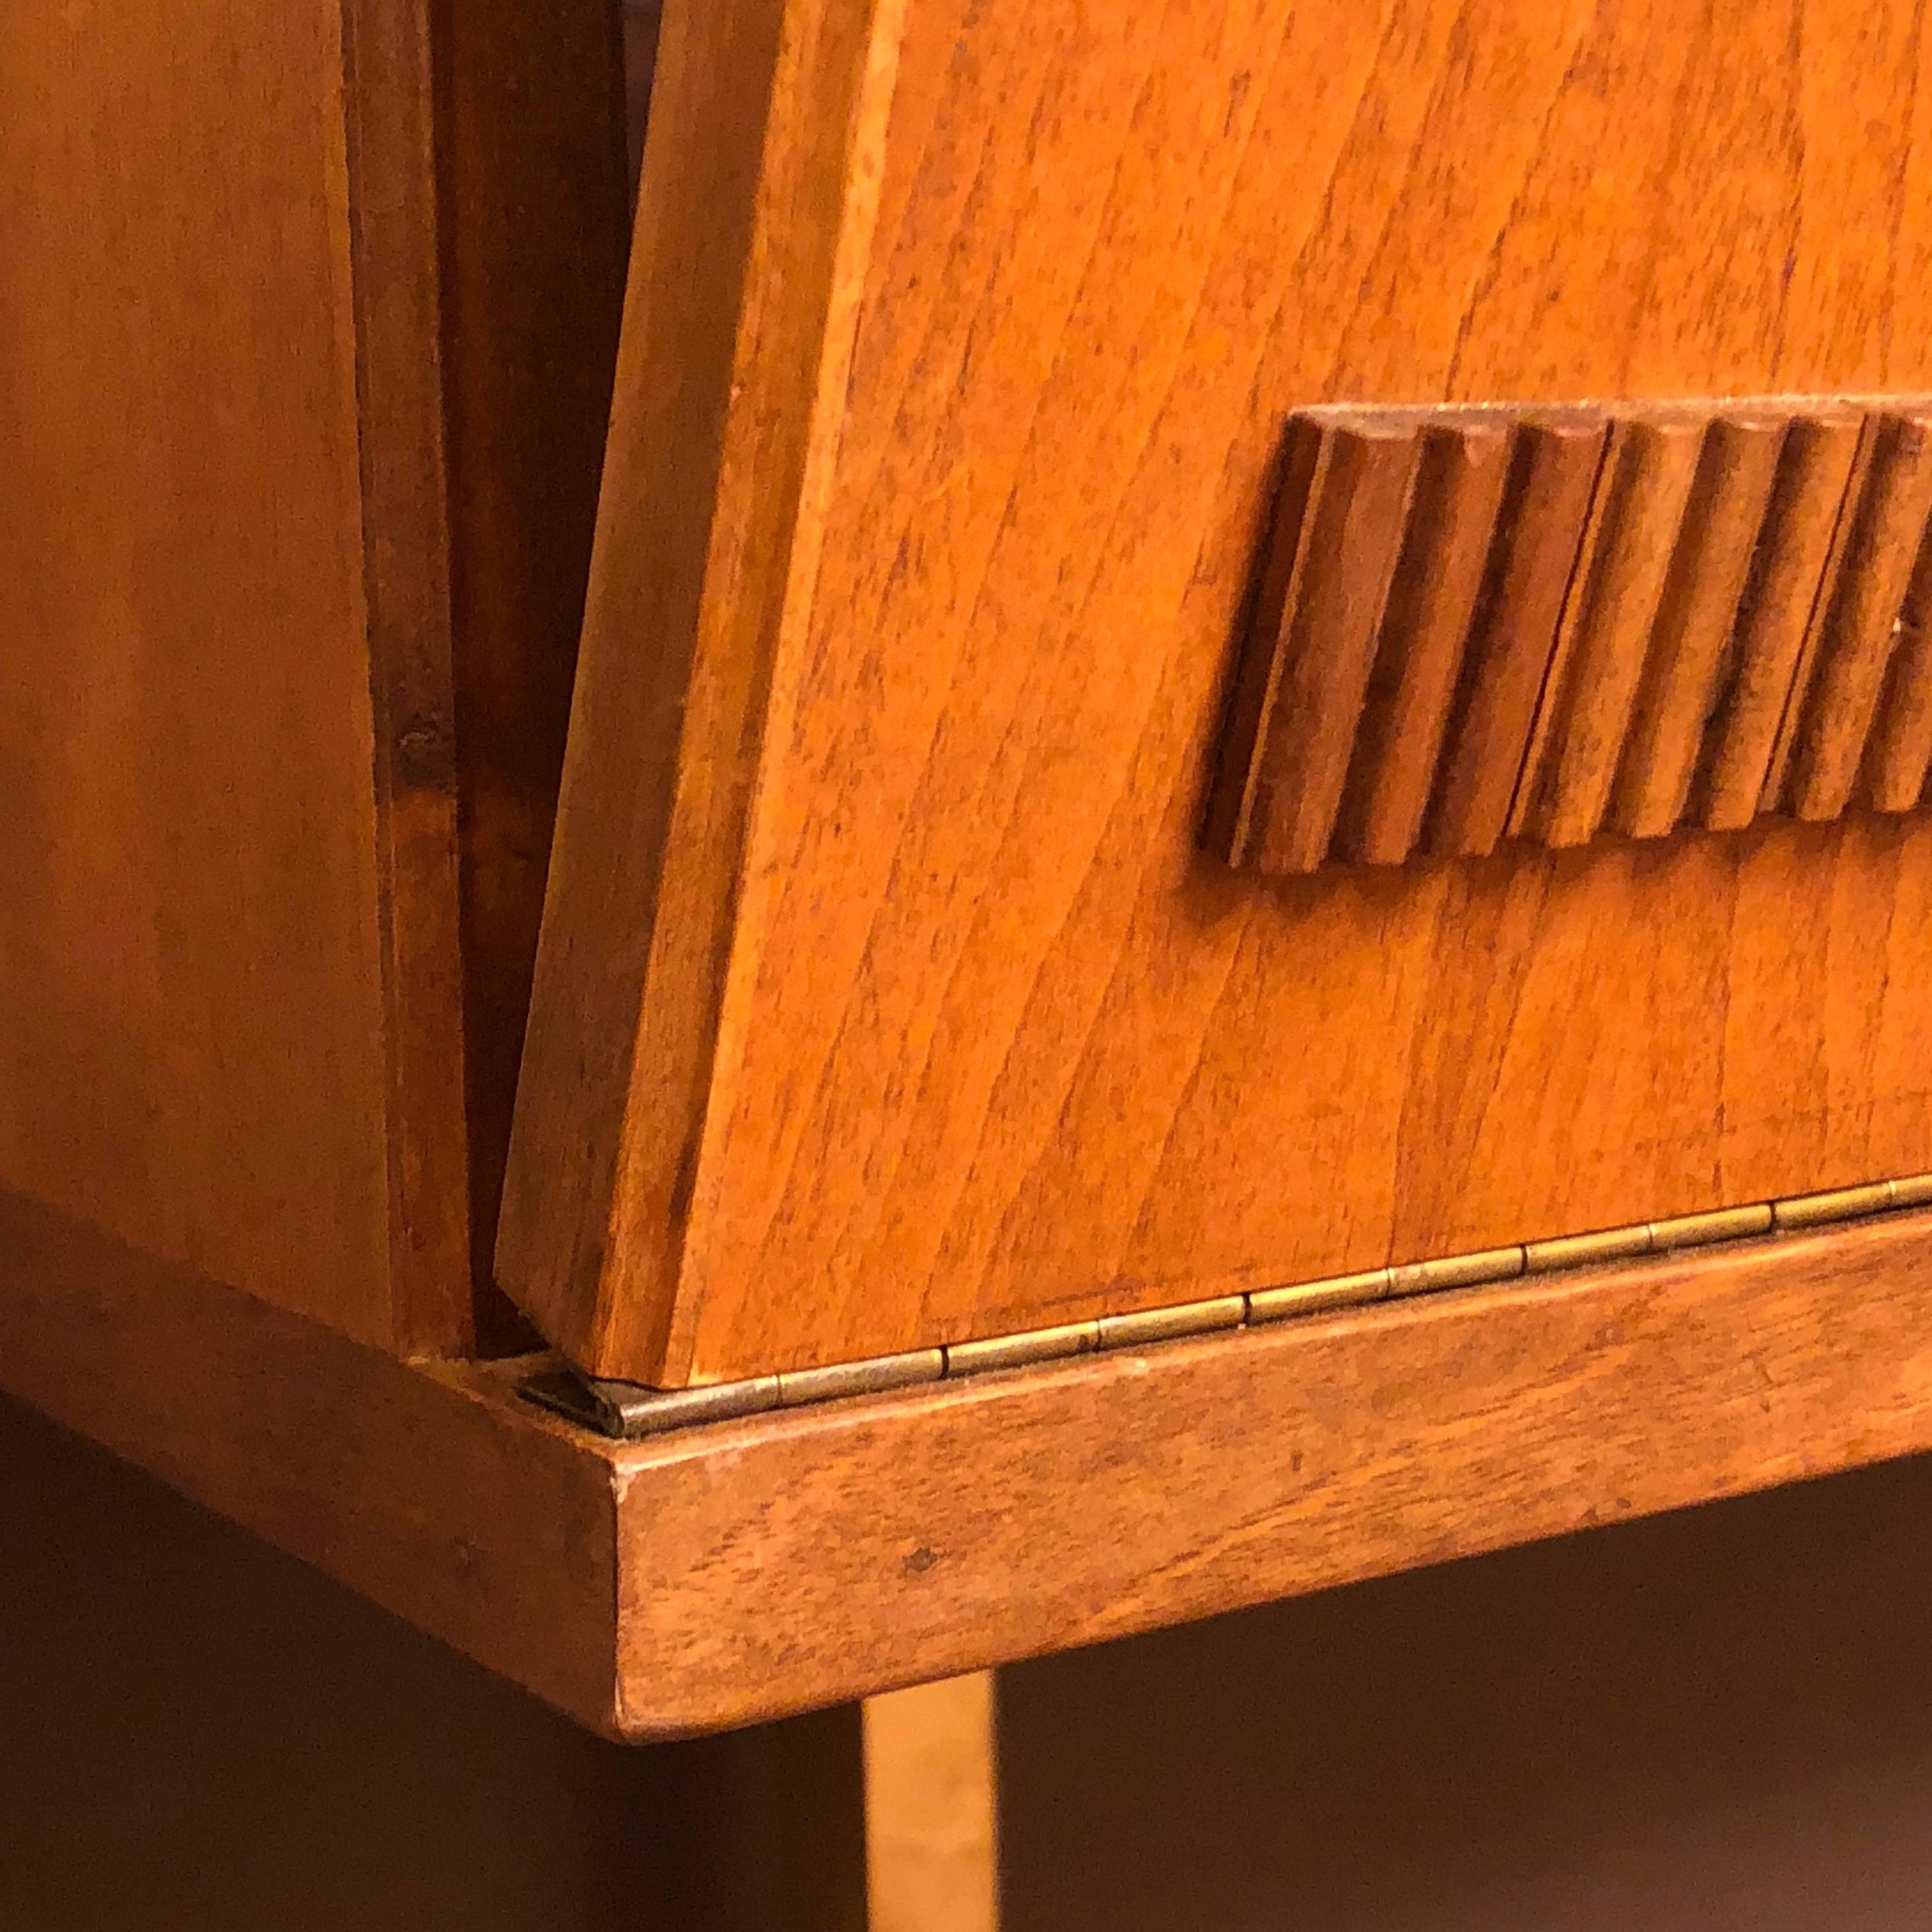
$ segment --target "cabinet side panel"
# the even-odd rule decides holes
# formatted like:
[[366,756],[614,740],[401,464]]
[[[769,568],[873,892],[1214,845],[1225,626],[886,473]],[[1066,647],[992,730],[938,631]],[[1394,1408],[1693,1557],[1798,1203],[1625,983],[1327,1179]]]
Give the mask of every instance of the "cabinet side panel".
[[168,1256],[370,1340],[390,1339],[385,1088],[370,666],[365,643],[339,8],[314,2],[267,12],[230,0],[164,14],[28,0],[10,11],[0,100],[9,149],[0,187],[0,1180]]

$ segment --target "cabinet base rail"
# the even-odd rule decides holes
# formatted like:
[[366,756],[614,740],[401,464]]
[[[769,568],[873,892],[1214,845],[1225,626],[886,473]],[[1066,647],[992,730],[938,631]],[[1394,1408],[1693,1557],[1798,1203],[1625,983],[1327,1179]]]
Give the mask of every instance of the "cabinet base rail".
[[1799,1226],[1823,1210],[1795,1203],[1768,1238],[1730,1241],[1350,1306],[1142,1348],[1116,1346],[1006,1373],[977,1373],[628,1442],[607,1439],[518,1398],[514,1385],[554,1356],[492,1362],[398,1359],[34,1202],[0,1190],[0,1388],[612,1736],[641,1741],[722,1730],[1495,1549],[1932,1450],[1932,1207]]
[[1569,1235],[1541,1239],[1068,1324],[759,1377],[668,1390],[587,1375],[568,1364],[548,1364],[520,1382],[518,1392],[526,1400],[611,1440],[637,1440],[677,1430],[997,1371],[1009,1371],[1104,1350],[1131,1350],[1376,1303],[1494,1284],[1694,1248],[1764,1239],[1932,1204],[1932,1174],[1921,1174]]

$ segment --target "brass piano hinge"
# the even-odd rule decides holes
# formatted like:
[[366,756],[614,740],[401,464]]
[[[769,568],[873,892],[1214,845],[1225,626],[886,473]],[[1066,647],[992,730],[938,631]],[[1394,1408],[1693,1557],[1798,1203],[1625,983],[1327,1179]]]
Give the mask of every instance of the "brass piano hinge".
[[697,1424],[736,1420],[789,1408],[1058,1361],[1089,1352],[1135,1349],[1384,1301],[1551,1274],[1685,1249],[1805,1231],[1932,1203],[1932,1173],[1525,1243],[1056,1327],[740,1381],[668,1390],[586,1376],[564,1365],[536,1371],[518,1384],[520,1395],[609,1438],[632,1440]]

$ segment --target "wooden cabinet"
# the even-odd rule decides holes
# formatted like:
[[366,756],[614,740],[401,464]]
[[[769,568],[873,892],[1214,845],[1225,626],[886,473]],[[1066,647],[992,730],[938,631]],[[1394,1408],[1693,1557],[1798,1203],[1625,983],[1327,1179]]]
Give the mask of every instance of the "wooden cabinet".
[[[1804,5],[1790,20],[1646,4],[1183,7],[1122,22],[1074,3],[994,13],[918,1],[671,16],[650,135],[573,730],[497,1265],[546,1334],[600,1372],[661,1384],[730,1381],[1479,1254],[1918,1174],[1930,1166],[1926,826],[1846,803],[1926,520],[1917,391],[1932,379],[1932,316],[1908,267],[1932,239],[1912,126],[1924,88],[1905,11]],[[1679,820],[1720,675],[1761,610],[1768,682],[1738,757],[1765,781],[1809,615],[1827,574],[1838,599],[1790,784],[1735,837]],[[1417,598],[1442,595],[1481,613],[1436,612],[1444,688],[1504,659],[1437,775],[1396,688]],[[1475,823],[1369,872],[1368,790],[1406,758],[1413,815],[1473,812]],[[1371,406],[1322,440],[1318,406],[1475,405],[1457,448],[1488,453],[1459,508],[1417,419]],[[1258,782],[1307,810],[1258,844],[1232,825],[1259,722]],[[1913,747],[1885,805],[1917,805],[1917,674],[1886,706]],[[1658,408],[1682,398],[1873,393],[1870,416],[1820,402]]]
[[[1911,6],[1451,0],[982,8],[945,0],[672,0],[664,12],[630,226],[617,8],[376,1],[128,26],[28,0],[0,91],[8,126],[0,344],[0,1383],[611,1732],[636,1738],[719,1728],[1932,1444],[1924,1264],[1932,1254],[1932,824],[1919,808],[1932,723],[1924,613],[1932,90]],[[524,1399],[540,1378],[595,1420],[603,1434]]]

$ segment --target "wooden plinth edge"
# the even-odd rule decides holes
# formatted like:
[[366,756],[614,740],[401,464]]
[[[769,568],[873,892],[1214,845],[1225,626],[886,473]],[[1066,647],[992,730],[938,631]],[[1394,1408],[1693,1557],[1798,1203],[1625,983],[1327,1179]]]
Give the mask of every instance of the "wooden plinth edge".
[[755,1418],[632,1445],[597,1442],[514,1400],[512,1366],[400,1364],[19,1199],[0,1196],[0,1385],[611,1735],[644,1739],[718,1730],[1366,1577],[1932,1448],[1932,1214],[1917,1210],[1825,1232],[1354,1309],[1245,1333],[1114,1353]]

